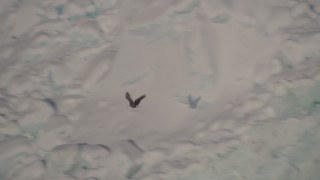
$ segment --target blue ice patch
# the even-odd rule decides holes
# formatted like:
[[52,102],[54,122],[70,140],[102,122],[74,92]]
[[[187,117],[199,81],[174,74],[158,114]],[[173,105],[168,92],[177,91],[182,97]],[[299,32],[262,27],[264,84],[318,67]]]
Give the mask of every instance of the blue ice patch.
[[86,12],[86,14],[85,15],[90,18],[94,18],[93,19],[97,17],[99,15],[98,11],[94,11],[90,12]]
[[55,8],[57,12],[59,15],[63,14],[64,10],[64,5],[60,4],[59,4],[55,6]]

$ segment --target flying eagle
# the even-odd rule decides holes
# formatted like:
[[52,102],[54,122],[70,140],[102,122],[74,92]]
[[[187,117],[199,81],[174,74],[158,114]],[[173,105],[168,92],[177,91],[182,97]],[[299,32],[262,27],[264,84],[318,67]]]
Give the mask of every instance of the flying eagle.
[[134,108],[136,108],[139,104],[142,99],[146,97],[146,95],[143,95],[138,98],[134,101],[132,100],[130,95],[127,91],[126,93],[126,98],[129,102],[131,107]]

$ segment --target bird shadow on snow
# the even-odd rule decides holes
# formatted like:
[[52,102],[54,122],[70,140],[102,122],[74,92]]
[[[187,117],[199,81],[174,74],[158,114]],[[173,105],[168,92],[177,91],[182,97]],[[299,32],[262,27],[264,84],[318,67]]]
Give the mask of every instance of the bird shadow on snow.
[[195,109],[198,107],[198,106],[201,99],[201,97],[194,98],[192,95],[188,95],[187,98],[182,96],[178,96],[177,99],[178,97],[178,102],[185,104],[186,104],[190,107],[188,108]]
[[201,99],[201,97],[198,97],[194,99],[190,94],[188,97],[188,101],[189,107],[193,109],[196,108],[197,108],[198,104]]

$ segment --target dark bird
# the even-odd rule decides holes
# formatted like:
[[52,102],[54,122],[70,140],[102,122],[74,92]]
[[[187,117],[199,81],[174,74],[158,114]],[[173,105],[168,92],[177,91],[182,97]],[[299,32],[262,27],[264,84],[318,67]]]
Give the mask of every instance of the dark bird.
[[132,100],[130,95],[127,91],[126,93],[126,98],[129,102],[131,107],[134,108],[136,108],[139,104],[142,99],[146,97],[146,95],[143,95],[138,98],[134,101]]

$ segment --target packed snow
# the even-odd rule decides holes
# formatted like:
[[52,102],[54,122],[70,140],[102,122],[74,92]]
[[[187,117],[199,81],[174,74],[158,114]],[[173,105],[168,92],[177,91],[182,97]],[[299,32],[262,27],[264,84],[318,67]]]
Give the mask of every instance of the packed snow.
[[[320,175],[320,1],[315,0],[110,0],[13,0],[0,2],[0,179],[7,180],[194,180],[286,180],[319,179]],[[134,100],[143,95],[147,96],[133,109],[126,98],[127,91]]]

